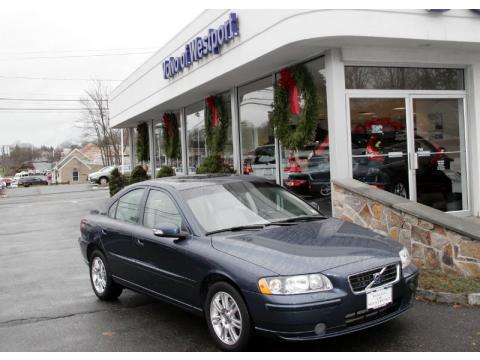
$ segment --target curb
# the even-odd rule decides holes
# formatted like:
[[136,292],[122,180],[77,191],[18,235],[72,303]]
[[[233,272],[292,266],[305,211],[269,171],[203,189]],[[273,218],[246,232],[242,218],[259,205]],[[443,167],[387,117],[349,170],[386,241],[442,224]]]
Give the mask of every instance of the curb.
[[455,293],[442,292],[438,292],[431,290],[424,289],[418,288],[416,294],[417,298],[421,300],[425,300],[438,303],[449,304],[455,304],[475,306],[480,306],[480,293],[472,293],[468,294],[462,293],[459,294]]

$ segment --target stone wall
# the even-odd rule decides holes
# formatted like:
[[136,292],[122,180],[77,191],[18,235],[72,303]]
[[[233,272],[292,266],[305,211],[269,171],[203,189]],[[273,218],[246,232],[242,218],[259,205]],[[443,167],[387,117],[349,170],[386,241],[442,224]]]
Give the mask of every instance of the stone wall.
[[[440,220],[446,216],[454,217],[434,209],[427,210],[439,213],[426,219],[414,214],[416,211],[401,211],[402,206],[395,204],[395,198],[399,199],[398,204],[410,203],[408,208],[412,208],[412,202],[396,196],[360,183],[349,179],[348,184],[355,182],[354,187],[346,186],[344,182],[334,182],[332,192],[333,215],[340,219],[358,224],[399,241],[409,249],[413,261],[418,267],[426,269],[441,270],[447,273],[469,277],[480,278],[480,242],[472,236],[466,236],[464,231],[457,231]],[[417,204],[420,209],[418,213],[425,213],[425,206]],[[480,225],[475,225],[479,227],[477,235],[480,236]],[[468,220],[456,218],[460,222]],[[386,197],[386,201],[382,201],[382,196]]]

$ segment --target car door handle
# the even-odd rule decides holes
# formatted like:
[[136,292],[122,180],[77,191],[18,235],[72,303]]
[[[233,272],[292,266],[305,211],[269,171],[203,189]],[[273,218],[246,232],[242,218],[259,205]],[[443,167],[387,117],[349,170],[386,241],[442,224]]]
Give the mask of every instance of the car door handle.
[[144,246],[144,242],[142,240],[138,239],[137,238],[136,243],[138,246]]

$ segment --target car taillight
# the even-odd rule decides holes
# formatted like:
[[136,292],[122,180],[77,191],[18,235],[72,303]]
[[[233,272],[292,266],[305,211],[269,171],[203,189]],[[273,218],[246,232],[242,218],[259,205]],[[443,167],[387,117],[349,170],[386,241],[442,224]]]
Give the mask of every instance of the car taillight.
[[247,166],[243,168],[243,172],[244,174],[248,174],[253,173],[253,168],[249,166]]
[[285,172],[294,172],[298,173],[303,171],[302,170],[300,166],[296,165],[292,166],[286,166],[284,169]]
[[384,184],[376,183],[371,183],[370,185],[379,189],[384,190],[385,190],[385,186]]
[[85,221],[87,220],[82,219],[80,223],[80,232],[83,233],[85,231],[87,222]]
[[291,180],[286,182],[287,186],[291,187],[302,186],[300,185],[304,185],[308,182],[305,180]]

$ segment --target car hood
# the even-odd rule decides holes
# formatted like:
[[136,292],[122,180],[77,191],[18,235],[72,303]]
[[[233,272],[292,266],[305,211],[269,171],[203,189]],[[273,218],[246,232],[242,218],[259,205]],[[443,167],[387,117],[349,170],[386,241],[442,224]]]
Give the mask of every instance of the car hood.
[[360,226],[333,218],[287,226],[278,226],[252,232],[250,229],[241,233],[219,234],[212,237],[212,246],[217,250],[244,260],[262,267],[281,275],[301,274],[319,272],[354,263],[366,261],[377,264],[395,261],[399,261],[398,252],[404,247],[399,243]]

